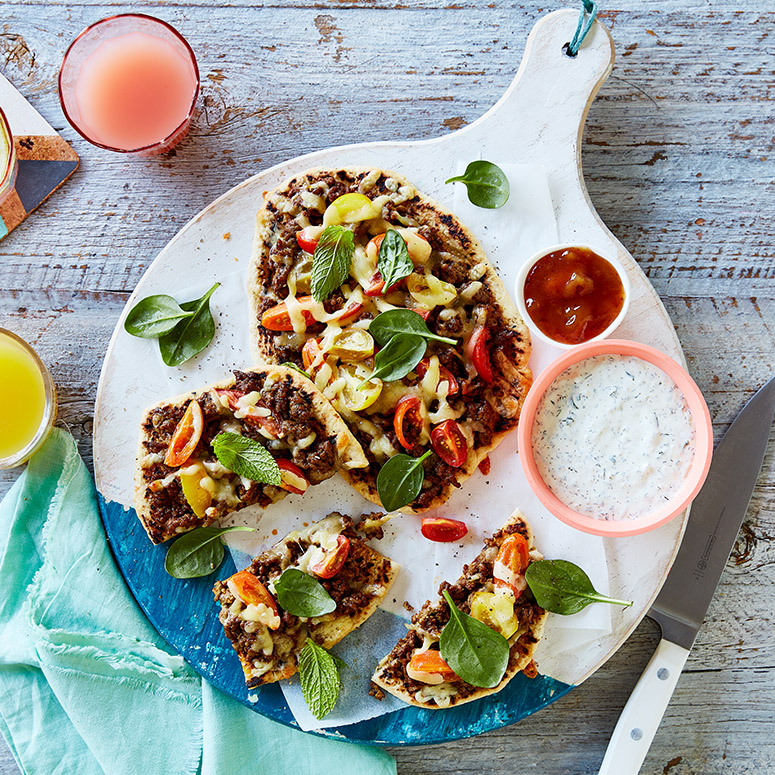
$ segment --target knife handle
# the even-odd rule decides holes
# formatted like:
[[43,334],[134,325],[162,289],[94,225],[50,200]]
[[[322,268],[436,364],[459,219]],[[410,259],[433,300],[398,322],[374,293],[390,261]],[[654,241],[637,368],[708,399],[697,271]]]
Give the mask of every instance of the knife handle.
[[672,695],[688,656],[688,650],[663,638],[637,683],[620,716],[610,741],[598,775],[637,775],[646,756]]

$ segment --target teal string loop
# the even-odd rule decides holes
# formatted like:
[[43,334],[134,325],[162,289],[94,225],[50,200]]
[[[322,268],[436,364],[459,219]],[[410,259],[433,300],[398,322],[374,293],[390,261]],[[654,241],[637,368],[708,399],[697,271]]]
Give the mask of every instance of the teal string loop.
[[594,0],[582,0],[582,6],[576,30],[572,39],[566,48],[566,53],[571,57],[575,57],[582,43],[592,26],[598,11],[598,7]]

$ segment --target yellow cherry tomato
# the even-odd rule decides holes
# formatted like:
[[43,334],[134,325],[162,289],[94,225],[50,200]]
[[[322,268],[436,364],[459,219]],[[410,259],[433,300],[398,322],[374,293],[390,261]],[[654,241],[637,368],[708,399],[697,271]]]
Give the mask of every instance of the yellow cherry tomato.
[[197,517],[204,517],[206,510],[212,504],[213,491],[205,485],[210,485],[214,489],[214,482],[207,474],[202,463],[198,462],[180,470],[180,477],[181,487],[185,498]]
[[365,329],[349,328],[341,331],[334,336],[328,353],[338,356],[342,361],[349,362],[361,361],[374,354],[374,339]]
[[508,590],[491,592],[481,589],[474,594],[471,601],[470,615],[492,629],[496,630],[506,638],[510,638],[519,628],[519,621],[514,612],[514,595]]
[[412,297],[423,307],[427,309],[432,309],[437,306],[443,306],[456,299],[457,291],[452,284],[440,280],[431,274],[420,275],[413,272],[407,279],[407,287]]
[[333,201],[327,208],[324,214],[323,221],[323,227],[337,224],[352,223],[373,219],[381,216],[382,208],[365,195],[353,192],[342,195]]
[[339,393],[339,398],[346,409],[355,412],[359,412],[367,408],[376,402],[382,392],[383,384],[381,380],[377,379],[368,382],[362,391],[357,389],[364,378],[368,377],[372,370],[361,365],[343,364],[338,368],[338,376],[345,381]]

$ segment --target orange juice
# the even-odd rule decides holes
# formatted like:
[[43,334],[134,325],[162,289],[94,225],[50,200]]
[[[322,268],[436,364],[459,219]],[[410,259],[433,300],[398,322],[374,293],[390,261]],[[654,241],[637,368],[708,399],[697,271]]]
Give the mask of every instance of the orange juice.
[[11,459],[27,447],[38,435],[47,412],[47,398],[46,384],[40,367],[31,353],[19,340],[0,330],[0,461]]
[[81,128],[90,139],[104,146],[129,151],[153,145],[170,137],[188,118],[198,87],[198,76],[190,57],[184,54],[169,41],[151,34],[137,31],[103,40],[83,61],[75,86],[75,97],[80,115]]

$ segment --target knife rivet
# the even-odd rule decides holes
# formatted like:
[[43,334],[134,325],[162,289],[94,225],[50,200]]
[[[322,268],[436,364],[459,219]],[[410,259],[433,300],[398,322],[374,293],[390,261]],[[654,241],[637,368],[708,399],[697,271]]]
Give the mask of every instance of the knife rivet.
[[630,735],[633,740],[638,741],[642,738],[643,734],[641,729],[637,728],[633,728],[635,729],[632,729]]
[[668,679],[670,674],[668,669],[664,668],[660,668],[657,673],[657,675],[658,679],[663,681]]

